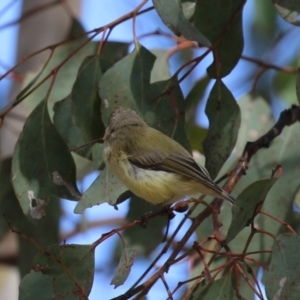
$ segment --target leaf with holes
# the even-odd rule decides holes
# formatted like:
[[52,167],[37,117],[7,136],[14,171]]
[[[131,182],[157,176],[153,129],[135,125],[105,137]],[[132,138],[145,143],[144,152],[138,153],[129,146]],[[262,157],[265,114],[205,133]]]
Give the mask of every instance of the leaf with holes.
[[80,194],[76,185],[76,171],[75,164],[67,146],[51,122],[47,107],[47,98],[38,105],[27,119],[14,151],[12,163],[12,181],[15,192],[24,213],[30,219],[41,219],[45,214],[45,207],[52,196],[56,196],[73,200],[79,200]]

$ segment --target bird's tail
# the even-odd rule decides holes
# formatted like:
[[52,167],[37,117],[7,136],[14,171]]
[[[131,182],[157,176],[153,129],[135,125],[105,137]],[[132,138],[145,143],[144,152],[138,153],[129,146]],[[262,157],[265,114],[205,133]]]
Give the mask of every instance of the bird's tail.
[[223,190],[222,189],[222,193],[221,195],[223,198],[224,199],[231,203],[233,205],[235,202],[235,198],[233,197],[225,191]]

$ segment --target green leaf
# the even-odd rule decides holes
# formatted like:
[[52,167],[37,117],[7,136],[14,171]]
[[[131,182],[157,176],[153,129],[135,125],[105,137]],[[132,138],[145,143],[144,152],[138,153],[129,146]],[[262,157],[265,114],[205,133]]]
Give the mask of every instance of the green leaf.
[[119,286],[124,284],[130,273],[132,265],[133,265],[136,254],[136,249],[125,248],[123,251],[118,267],[113,278],[111,282],[111,285],[115,285],[115,289]]
[[[18,201],[16,197],[12,186],[11,179],[11,163],[12,159],[9,158],[2,161],[0,167],[0,209],[1,213],[0,220],[0,241],[2,239],[9,229],[7,219],[12,226],[21,225],[25,221],[27,221],[21,209]],[[19,228],[23,226],[18,226]],[[5,218],[3,217],[5,214]]]
[[184,98],[181,90],[178,83],[177,78],[173,77],[168,80],[153,83],[150,87],[150,91],[153,91],[154,96],[153,99],[158,99],[156,105],[150,106],[150,111],[144,114],[144,119],[148,125],[153,127],[174,139],[188,150],[190,151],[190,146],[189,141],[186,134],[185,127],[185,119]]
[[150,84],[151,71],[153,68],[155,61],[155,57],[152,53],[142,46],[138,46],[135,50],[118,62],[101,77],[99,85],[99,91],[102,102],[102,119],[105,125],[108,125],[109,118],[114,109],[118,106],[122,106],[136,111],[140,111],[142,115],[148,110],[149,105],[148,101],[151,99]]
[[233,288],[231,281],[231,277],[228,275],[218,279],[197,291],[191,296],[190,300],[203,300],[222,299],[234,299],[235,295],[235,291]]
[[31,271],[30,274],[25,275],[22,279],[19,289],[19,300],[30,300],[34,299],[45,300],[54,300],[56,299],[53,292],[52,287],[52,279],[50,276],[44,275],[40,272],[37,272]]
[[[285,127],[281,135],[272,141],[268,149],[264,148],[259,150],[251,159],[246,175],[242,177],[234,189],[232,194],[236,197],[250,184],[255,181],[270,177],[272,170],[276,165],[280,164],[283,169],[283,174],[278,180],[277,184],[273,186],[264,203],[264,210],[273,216],[288,223],[291,219],[291,211],[294,198],[300,186],[299,171],[297,167],[300,156],[299,150],[300,134],[300,124],[296,123],[288,127]],[[237,145],[235,150],[224,167],[222,173],[227,172],[232,166],[236,164],[244,148],[247,141],[253,141],[270,130],[275,122],[272,116],[271,108],[263,99],[249,95],[238,102],[241,108],[242,114],[242,125],[239,134]],[[255,220],[256,227],[276,235],[283,229],[281,224],[260,213]],[[266,235],[256,234],[250,244],[248,251],[266,250],[270,250],[273,244],[273,239]],[[230,244],[231,251],[238,253],[243,249],[250,233],[249,227],[245,227]],[[223,225],[221,229],[222,236],[226,236],[230,223],[230,211],[229,207],[225,205],[219,220]],[[252,257],[262,262],[266,262],[270,259],[270,254],[266,253],[254,255]]]
[[41,219],[45,214],[45,208],[52,195],[53,196],[75,200],[81,197],[76,185],[76,171],[74,162],[67,146],[51,122],[47,107],[47,99],[44,99],[34,110],[25,122],[24,128],[19,138],[13,155],[12,166],[12,181],[15,192],[24,213],[30,219]]
[[71,300],[76,299],[87,299],[92,287],[94,275],[94,249],[93,245],[79,245],[72,244],[68,245],[53,245],[46,247],[45,252],[37,254],[34,260],[34,270],[39,271],[48,276],[52,277],[52,291],[55,295],[55,299],[67,299]]
[[134,51],[118,62],[104,74],[100,80],[99,87],[100,96],[102,100],[102,120],[106,126],[113,110],[118,106],[129,108],[135,111],[151,126],[170,136],[188,149],[190,148],[184,129],[185,122],[184,117],[184,99],[180,88],[177,79],[173,77],[167,80],[157,82],[150,84],[151,74],[156,59],[154,55],[144,47],[139,45]]
[[208,85],[210,81],[210,77],[206,76],[195,82],[195,83],[191,90],[189,92],[185,100],[186,118],[186,119],[189,126],[191,122],[193,125],[196,120],[196,114],[198,105],[199,105],[204,98],[204,95]]
[[113,206],[117,203],[119,196],[128,190],[112,173],[105,168],[92,184],[82,196],[82,197],[75,208],[74,213],[81,214],[87,208],[91,207],[95,205],[99,205],[106,202]]
[[236,143],[241,120],[240,110],[238,105],[232,94],[221,80],[217,80],[214,85],[209,96],[205,111],[209,119],[209,128],[207,136],[203,143],[203,146],[206,159],[206,168],[209,172],[212,178],[215,178],[218,174],[223,165],[231,153]]
[[[167,216],[159,216],[148,221],[146,228],[140,226],[136,226],[129,228],[125,230],[123,236],[125,240],[127,247],[134,248],[138,250],[138,254],[147,256],[162,242],[164,237],[163,233],[163,229],[167,224],[168,221]],[[130,202],[129,211],[126,218],[129,222],[142,218],[144,214],[148,213],[155,209],[161,209],[158,207],[156,207],[142,199],[134,195],[132,195]]]
[[199,31],[186,19],[184,15],[179,1],[169,0],[153,0],[153,3],[157,12],[162,19],[165,24],[177,35],[182,35],[189,40],[196,41],[201,45],[208,47],[212,46],[209,39]]
[[93,162],[98,166],[96,167],[103,169],[104,162],[103,155],[104,145],[105,144],[95,143],[92,148],[92,158]]
[[232,208],[232,219],[231,224],[228,231],[226,239],[227,243],[233,240],[236,236],[245,226],[249,225],[249,222],[254,218],[257,207],[260,203],[263,203],[267,195],[274,184],[277,180],[277,178],[272,178],[268,179],[264,179],[259,181],[254,182],[247,187],[237,198],[235,203]]
[[169,79],[171,77],[169,64],[168,61],[168,50],[155,49],[150,51],[156,56],[156,59],[153,67],[151,73],[151,77],[150,82],[153,83],[155,82]]
[[105,129],[101,119],[101,101],[98,92],[98,83],[102,75],[102,68],[103,60],[96,56],[87,56],[80,67],[77,77],[72,89],[71,96],[73,113],[75,118],[75,123],[81,131],[83,139],[87,142],[102,138],[104,134]]
[[181,3],[182,9],[182,10],[184,17],[188,20],[192,19],[193,16],[195,12],[195,2],[188,1]]
[[299,26],[300,26],[299,18],[300,8],[300,2],[296,0],[297,1],[285,0],[272,0],[273,3],[280,16],[286,21],[294,25]]
[[192,150],[196,150],[202,153],[203,153],[203,149],[202,144],[203,141],[207,135],[208,131],[206,128],[203,128],[195,124],[189,126],[188,135],[189,133],[189,139],[191,146]]
[[244,1],[242,0],[228,0],[224,1],[214,0],[197,0],[194,17],[194,21],[195,27],[203,33],[213,44],[217,41],[219,42],[214,52],[214,62],[208,67],[207,72],[211,78],[217,78],[224,77],[230,73],[240,59],[244,45],[242,25],[242,17]]
[[298,70],[296,80],[296,93],[298,101],[299,104],[300,102],[300,70],[298,67]]
[[[258,139],[262,135],[266,133],[269,128],[274,125],[274,120],[270,106],[264,99],[258,96],[249,94],[244,96],[236,103],[239,105],[241,114],[241,123],[235,148],[234,155],[234,160],[237,160],[241,156],[245,146],[248,141],[252,142]],[[255,179],[250,180],[248,184],[253,181],[255,181]],[[270,173],[267,174],[270,175]]]
[[272,256],[268,271],[264,275],[264,283],[265,281],[267,295],[269,299],[299,299],[299,289],[298,289],[300,281],[300,263],[299,259],[300,247],[300,236],[293,234],[282,234],[277,236],[273,246],[272,252]]
[[[282,72],[276,72],[273,77],[272,80],[273,84],[272,88],[272,92],[276,94],[277,97],[280,97],[280,100],[283,100],[285,105],[290,105],[295,104],[295,74],[288,73]],[[299,65],[300,61],[299,57],[295,58],[294,56],[293,58],[289,60],[288,65],[292,66],[296,66],[295,67]],[[296,80],[296,95],[297,93],[297,79],[298,75],[297,73]]]
[[[60,101],[55,103],[54,108],[54,113],[53,122],[56,128],[64,140],[68,147],[70,152],[71,151],[85,144],[85,142],[83,138],[80,130],[75,123],[72,107],[72,101],[69,95],[68,97]],[[75,151],[77,154],[88,158],[91,154],[92,148],[91,150],[91,145],[88,145]]]
[[[108,62],[109,63],[104,65],[109,65],[111,66],[124,57],[128,54],[128,50],[129,44],[127,43],[119,42],[109,41],[105,43],[103,48],[101,52],[101,58]],[[103,73],[107,70],[102,66],[103,70],[102,68]]]

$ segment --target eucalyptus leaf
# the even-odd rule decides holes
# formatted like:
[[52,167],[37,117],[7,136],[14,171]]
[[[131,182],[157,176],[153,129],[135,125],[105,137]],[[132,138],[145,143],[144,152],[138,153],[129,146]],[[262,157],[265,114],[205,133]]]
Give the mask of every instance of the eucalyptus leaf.
[[24,213],[30,219],[39,219],[45,216],[45,209],[50,198],[54,196],[65,198],[72,200],[78,200],[80,196],[76,183],[76,173],[75,164],[67,146],[54,126],[51,122],[47,107],[47,99],[44,99],[34,110],[27,119],[14,151],[12,163],[12,181],[15,192]]
[[224,1],[214,0],[197,0],[195,9],[194,20],[195,27],[199,30],[210,40],[212,44],[218,42],[218,43],[214,51],[214,62],[208,67],[207,72],[211,78],[219,78],[224,77],[229,74],[236,65],[240,58],[243,50],[244,45],[242,21],[243,7],[245,1],[241,0],[228,0]]
[[136,250],[135,249],[125,248],[123,251],[118,267],[113,278],[110,285],[114,285],[116,289],[119,286],[124,284],[130,273],[132,265],[133,265],[136,254]]
[[101,100],[98,94],[98,83],[103,73],[102,68],[103,61],[100,57],[94,56],[87,56],[80,67],[76,80],[73,86],[71,94],[72,108],[75,121],[76,124],[80,130],[84,141],[88,142],[102,138],[104,134],[105,129],[101,119]]
[[190,40],[197,41],[201,45],[208,47],[212,45],[211,44],[208,38],[194,27],[186,18],[183,12],[179,1],[169,0],[159,1],[161,0],[153,0],[153,5],[154,3],[155,8],[165,24],[177,35],[182,35],[186,38]]
[[56,128],[64,140],[68,147],[70,151],[74,151],[79,155],[89,158],[92,152],[91,145],[89,145],[82,147],[85,143],[80,130],[75,123],[74,116],[72,108],[72,101],[70,95],[68,97],[60,101],[55,103],[54,108],[54,113],[53,122]]
[[231,224],[228,231],[226,239],[227,243],[233,240],[236,236],[245,226],[249,225],[249,222],[255,217],[255,213],[258,205],[263,203],[268,193],[274,184],[277,180],[277,178],[272,178],[268,179],[264,179],[259,181],[254,182],[250,185],[238,196],[234,205],[232,209],[232,219]]
[[56,299],[54,293],[52,289],[52,279],[50,276],[44,275],[40,272],[31,271],[31,272],[23,277],[19,288],[19,300],[30,300],[34,299],[45,300],[54,300]]
[[82,196],[82,197],[75,208],[74,212],[80,214],[87,208],[104,203],[108,203],[114,206],[117,204],[119,196],[128,190],[106,167],[92,184]]
[[300,2],[296,0],[297,1],[285,0],[272,0],[273,3],[277,11],[282,18],[286,21],[296,26],[300,26],[299,16],[300,12]]
[[282,234],[277,236],[273,246],[271,260],[268,271],[264,275],[264,282],[266,286],[266,290],[267,294],[270,299],[297,299],[299,295],[299,290],[300,276],[299,278],[300,270],[300,263],[299,259],[300,247],[300,237],[297,235],[288,233],[286,234]]
[[34,260],[34,270],[39,271],[52,278],[52,291],[56,299],[62,298],[67,300],[78,299],[78,298],[87,299],[92,287],[94,276],[94,249],[93,245],[85,245],[65,244],[63,245],[53,245],[46,247],[45,251],[37,254]]
[[236,143],[241,121],[241,115],[239,107],[230,91],[221,80],[217,80],[214,85],[209,96],[205,111],[209,119],[209,128],[208,133],[203,143],[203,147],[206,159],[206,163],[205,165],[211,176],[211,178],[215,178],[218,174],[223,165],[231,153]]
[[[136,226],[129,228],[125,230],[123,236],[126,242],[127,247],[137,249],[137,254],[147,256],[151,254],[154,249],[163,241],[164,235],[163,230],[167,224],[168,220],[167,214],[162,216],[159,216],[153,219],[148,220],[145,228],[140,226]],[[142,218],[146,214],[152,211],[156,211],[164,207],[157,207],[134,195],[131,197],[129,210],[127,214],[126,219],[130,222]]]

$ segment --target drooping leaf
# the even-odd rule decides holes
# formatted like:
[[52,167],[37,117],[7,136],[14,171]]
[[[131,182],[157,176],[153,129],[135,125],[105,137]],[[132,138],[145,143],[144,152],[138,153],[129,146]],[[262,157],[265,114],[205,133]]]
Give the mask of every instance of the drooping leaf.
[[[104,45],[104,46],[101,52],[101,58],[108,62],[109,63],[104,65],[108,65],[112,66],[115,63],[120,60],[127,55],[128,51],[129,43],[111,41],[107,41]],[[106,71],[105,66],[102,66],[102,71],[104,72]]]
[[102,100],[102,120],[107,126],[110,115],[116,106],[122,106],[134,110],[151,126],[170,136],[184,146],[189,149],[189,145],[184,128],[184,99],[176,78],[173,77],[167,80],[155,82],[150,85],[151,74],[155,61],[155,56],[144,47],[139,45],[134,51],[118,62],[104,74],[100,80],[99,87],[100,96]]
[[105,129],[101,119],[101,100],[98,94],[98,83],[103,73],[102,66],[104,63],[102,59],[96,56],[87,56],[80,67],[77,77],[72,89],[71,96],[72,106],[75,122],[81,132],[83,139],[87,142],[102,138],[104,134]]
[[52,289],[52,279],[50,276],[44,275],[40,272],[31,271],[31,272],[23,277],[19,288],[19,300],[30,300],[34,299],[45,300],[54,300],[56,299],[54,293]]
[[165,24],[177,35],[182,35],[186,38],[193,41],[197,41],[201,45],[208,47],[211,46],[209,39],[192,25],[186,18],[183,12],[179,1],[167,0],[153,0],[153,5],[154,3],[155,8]]
[[184,17],[188,20],[190,20],[193,16],[195,12],[195,2],[188,1],[181,3],[182,9],[182,10]]
[[13,155],[12,166],[12,181],[15,192],[24,213],[30,219],[39,219],[45,216],[45,207],[52,196],[60,197],[75,200],[79,199],[80,195],[76,185],[76,174],[75,165],[72,157],[68,150],[68,148],[54,126],[51,122],[47,107],[47,99],[44,99],[34,110],[25,122],[24,128],[19,138]]
[[206,136],[207,136],[208,130],[208,129],[201,127],[195,124],[189,126],[189,130],[188,131],[189,135],[189,139],[191,146],[192,150],[196,150],[202,153],[203,153],[203,148],[202,143]]
[[300,102],[300,69],[298,69],[296,80],[296,93],[299,104]]
[[[8,223],[15,229],[19,231],[27,237],[32,239],[41,246],[43,246],[59,242],[58,238],[59,232],[60,204],[59,199],[52,199],[45,209],[46,217],[38,221],[38,226],[33,226],[24,215],[19,202],[14,192],[11,180],[11,163],[12,159],[8,158],[1,162],[0,175],[0,210],[2,215],[0,217],[0,240],[8,230],[10,230]],[[28,273],[32,267],[32,261],[36,253],[36,248],[22,236],[17,235],[19,246],[19,251],[23,254],[18,257],[17,264],[18,267],[22,276]]]
[[70,151],[74,151],[78,154],[84,157],[88,158],[91,154],[92,149],[91,148],[91,144],[77,150],[74,150],[86,143],[83,138],[80,130],[75,123],[72,107],[72,102],[70,96],[68,97],[60,101],[55,103],[54,108],[53,107],[54,113],[53,122],[56,128],[64,140],[68,147]]
[[[136,226],[129,228],[125,230],[123,236],[126,242],[127,247],[133,248],[137,249],[139,255],[143,255],[148,256],[163,240],[163,229],[167,224],[168,220],[167,216],[160,216],[153,219],[148,220],[145,228],[140,226]],[[126,218],[130,222],[142,218],[144,214],[148,213],[159,208],[134,195],[130,199],[130,206]]]
[[119,286],[124,284],[130,273],[132,265],[133,265],[136,254],[136,249],[125,248],[123,251],[118,267],[111,282],[111,285],[114,285],[116,289]]
[[98,168],[103,169],[104,163],[103,154],[104,144],[96,143],[95,143],[92,148],[92,158],[93,162],[97,165]]
[[285,0],[272,0],[273,3],[280,16],[286,21],[294,25],[299,26],[300,26],[299,16],[300,12],[300,2],[296,0],[297,1]]
[[[2,161],[0,167],[0,208],[1,214],[5,215],[11,224],[15,225],[15,220],[21,220],[24,216],[20,208],[13,189],[11,182],[11,157]],[[0,219],[0,241],[2,239],[9,229],[6,219],[2,216]],[[14,220],[11,219],[14,218]]]
[[290,234],[282,234],[276,237],[273,247],[271,260],[268,271],[264,275],[264,281],[266,288],[267,295],[269,299],[297,299],[299,296],[299,286],[300,280],[299,276],[300,272],[300,263],[299,259],[300,247],[300,237],[297,235],[288,233]]
[[213,44],[218,41],[219,42],[214,52],[214,62],[208,67],[207,72],[211,78],[220,78],[229,74],[235,66],[240,58],[243,50],[244,42],[243,38],[242,21],[243,6],[245,2],[242,0],[228,0],[224,1],[214,0],[197,0],[194,17],[194,21],[195,27],[203,33],[211,42]]
[[205,111],[209,119],[209,128],[207,136],[203,142],[203,146],[206,159],[206,168],[209,172],[212,178],[216,177],[225,162],[231,153],[234,147],[236,142],[241,121],[240,109],[236,101],[231,93],[221,80],[217,80],[214,85],[209,96]]
[[[198,300],[225,299],[234,299],[236,294],[231,281],[231,275],[227,275],[223,277],[214,281],[203,288],[201,288],[194,292],[194,294],[189,298],[192,300]],[[239,298],[239,299],[243,300],[244,298],[243,297]]]
[[[272,93],[276,94],[276,96],[281,98],[284,101],[285,105],[291,105],[295,103],[295,74],[289,73],[280,72],[276,72],[273,78],[273,82]],[[292,57],[288,62],[289,67],[290,66],[295,66],[295,67],[299,65],[300,61],[299,57]],[[297,79],[298,75],[297,73],[296,80],[296,96],[297,94]]]
[[71,300],[74,299],[87,299],[92,287],[94,275],[94,250],[93,245],[78,245],[72,244],[68,245],[53,245],[46,247],[45,251],[37,254],[34,260],[34,270],[39,271],[52,278],[52,291],[56,299],[62,298]]
[[169,79],[171,77],[169,64],[167,59],[168,51],[166,50],[159,49],[155,49],[150,51],[156,56],[156,59],[151,72],[151,77],[150,82],[152,83]]
[[231,224],[228,231],[226,239],[227,243],[233,240],[236,236],[245,226],[249,225],[249,222],[255,217],[255,213],[258,205],[263,203],[268,193],[278,178],[271,178],[269,179],[265,179],[254,182],[247,187],[237,198],[235,203],[232,209],[232,219]]
[[196,114],[198,105],[199,105],[204,98],[204,95],[210,80],[209,76],[205,76],[197,81],[187,95],[185,101],[186,116],[187,126],[190,126],[190,124],[194,124],[196,120]]
[[[152,112],[148,112],[144,114],[144,119],[148,125],[157,129],[174,139],[188,150],[190,151],[190,145],[186,134],[185,127],[185,119],[184,98],[181,90],[178,83],[177,78],[173,77],[168,80],[153,83],[150,88],[154,95],[153,99],[158,99],[156,105],[149,106]],[[150,101],[151,105],[153,103]]]
[[99,83],[99,91],[102,102],[102,119],[105,125],[108,125],[109,118],[114,109],[118,106],[129,108],[138,112],[140,111],[142,115],[146,112],[149,107],[148,101],[151,99],[150,86],[150,81],[151,71],[154,65],[155,57],[152,53],[142,46],[138,46],[135,50],[119,61],[102,76]]
[[92,184],[82,196],[82,197],[75,208],[74,212],[80,214],[87,208],[91,207],[95,205],[99,205],[106,202],[114,206],[118,201],[119,196],[128,190],[106,167]]

